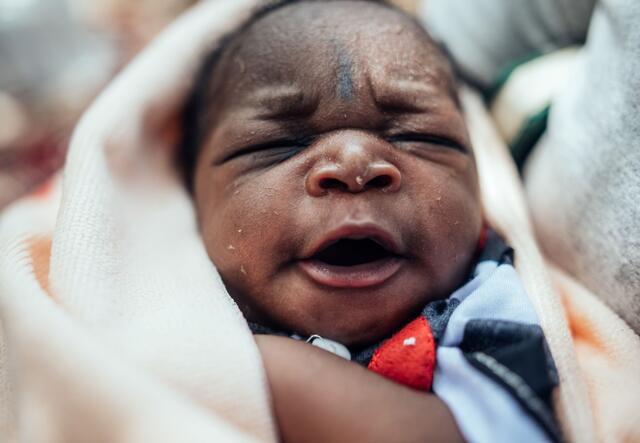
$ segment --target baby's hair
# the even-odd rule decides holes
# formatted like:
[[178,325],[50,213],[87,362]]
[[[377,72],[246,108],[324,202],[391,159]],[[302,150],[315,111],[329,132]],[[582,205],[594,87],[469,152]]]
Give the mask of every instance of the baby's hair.
[[[194,171],[200,149],[208,133],[205,128],[207,109],[209,105],[211,81],[218,66],[223,57],[233,42],[251,28],[254,24],[268,15],[286,6],[300,3],[323,2],[327,3],[346,0],[281,0],[270,2],[254,11],[238,28],[222,37],[211,51],[205,57],[196,75],[193,89],[187,99],[181,116],[182,136],[178,148],[178,162],[183,174],[188,189],[192,191]],[[393,10],[400,11],[397,7],[385,0],[357,0],[362,2],[378,4]],[[440,46],[429,36],[425,29],[427,35],[436,47]],[[411,15],[404,13],[408,19],[416,21]],[[447,53],[443,50],[443,55],[447,58]]]

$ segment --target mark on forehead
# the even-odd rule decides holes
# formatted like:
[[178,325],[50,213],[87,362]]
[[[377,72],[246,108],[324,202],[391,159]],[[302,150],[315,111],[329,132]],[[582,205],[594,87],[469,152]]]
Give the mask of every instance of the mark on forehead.
[[338,60],[337,83],[337,91],[340,98],[347,101],[352,101],[354,97],[353,72],[353,61],[350,55],[343,46],[336,42],[335,44]]

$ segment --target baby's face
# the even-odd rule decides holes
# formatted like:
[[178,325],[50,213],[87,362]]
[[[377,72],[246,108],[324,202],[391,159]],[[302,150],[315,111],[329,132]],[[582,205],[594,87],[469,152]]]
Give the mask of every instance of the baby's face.
[[249,320],[302,334],[317,334],[350,345],[366,344],[384,338],[419,313],[428,301],[446,297],[467,278],[482,226],[476,170],[463,117],[452,92],[453,84],[447,65],[417,25],[399,13],[377,5],[358,2],[302,3],[273,12],[253,25],[222,58],[213,79],[211,113],[207,118],[209,131],[196,165],[194,187],[199,223],[208,254],[217,267],[231,295]]

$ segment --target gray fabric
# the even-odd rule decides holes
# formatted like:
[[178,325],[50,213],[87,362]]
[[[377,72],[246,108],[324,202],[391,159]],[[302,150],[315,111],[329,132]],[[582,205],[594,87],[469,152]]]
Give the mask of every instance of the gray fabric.
[[469,77],[485,87],[491,86],[501,69],[513,62],[535,54],[544,53],[566,46],[584,42],[595,0],[423,0],[422,12],[424,22],[435,37],[443,41],[454,57],[459,68]]
[[[433,390],[447,405],[452,413],[465,440],[472,443],[531,442],[546,442],[551,440],[537,421],[519,405],[518,399],[505,384],[489,377],[477,367],[472,365],[461,349],[469,323],[480,320],[487,320],[492,323],[506,321],[525,327],[539,324],[539,320],[514,267],[508,264],[500,264],[496,261],[482,261],[474,269],[474,278],[453,293],[450,298],[460,302],[451,315],[437,347],[436,367],[433,382]],[[532,388],[525,380],[519,379],[517,392],[529,392]],[[537,395],[532,393],[531,398],[539,401]],[[502,367],[503,372],[511,371],[507,367]],[[550,414],[543,405],[542,410]],[[520,356],[525,359],[526,351]]]
[[525,183],[534,224],[543,248],[552,260],[579,280],[611,306],[636,332],[640,332],[640,3],[636,0],[601,0],[590,15],[594,1],[585,0],[426,0],[431,15],[426,20],[438,37],[444,40],[459,64],[486,86],[506,63],[533,50],[543,51],[564,45],[572,39],[579,40],[588,27],[587,41],[582,51],[570,84],[552,104],[547,134],[539,143],[525,167]]

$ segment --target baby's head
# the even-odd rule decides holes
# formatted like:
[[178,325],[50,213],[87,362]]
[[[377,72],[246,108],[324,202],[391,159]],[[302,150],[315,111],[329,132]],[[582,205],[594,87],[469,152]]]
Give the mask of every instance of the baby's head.
[[475,163],[448,62],[424,30],[412,18],[386,5],[369,1],[297,1],[263,11],[225,41],[223,49],[212,54],[204,64],[194,96],[184,151],[203,241],[228,290],[249,321],[300,334],[317,334],[350,345],[361,345],[382,339],[416,316],[427,302],[446,297],[467,279],[473,260],[482,225]]

